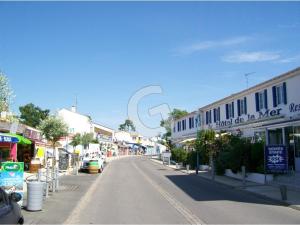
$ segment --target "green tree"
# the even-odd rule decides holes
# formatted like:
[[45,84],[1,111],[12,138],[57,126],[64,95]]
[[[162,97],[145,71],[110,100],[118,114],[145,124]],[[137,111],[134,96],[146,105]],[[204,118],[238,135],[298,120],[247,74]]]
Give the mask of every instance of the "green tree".
[[172,112],[170,112],[168,118],[164,120],[161,120],[160,125],[161,127],[165,128],[166,132],[167,133],[163,134],[163,139],[167,140],[170,136],[171,138],[171,128],[172,120],[176,120],[188,114],[189,113],[185,110],[182,110],[174,108]]
[[13,92],[9,84],[9,82],[8,78],[4,74],[0,72],[0,112],[4,112],[3,111],[7,112],[9,111],[11,102],[14,97]]
[[50,110],[46,109],[47,110],[42,110],[40,107],[36,106],[32,103],[30,103],[19,107],[19,110],[21,114],[20,117],[21,122],[29,126],[36,128],[40,125],[43,120],[44,120],[49,116]]
[[172,129],[171,127],[172,121],[180,118],[188,114],[189,113],[185,110],[182,110],[174,108],[172,112],[170,112],[168,118],[164,120],[161,120],[160,125],[161,127],[165,129],[165,133],[160,137],[165,140],[165,145],[170,149],[173,147],[171,142],[170,139],[172,133]]
[[68,128],[66,124],[59,118],[54,116],[50,116],[41,122],[39,128],[42,132],[42,133],[45,137],[51,144],[54,150],[57,143],[60,139],[60,138],[68,135]]
[[121,131],[136,131],[136,129],[133,123],[130,119],[126,119],[124,123],[122,124],[120,124],[119,129]]
[[84,149],[88,149],[89,144],[93,142],[94,138],[93,139],[93,134],[91,133],[86,133],[82,135],[81,139],[81,143],[84,147]]
[[78,132],[77,134],[75,134],[71,142],[70,143],[71,146],[72,144],[74,151],[76,147],[81,144],[81,136]]

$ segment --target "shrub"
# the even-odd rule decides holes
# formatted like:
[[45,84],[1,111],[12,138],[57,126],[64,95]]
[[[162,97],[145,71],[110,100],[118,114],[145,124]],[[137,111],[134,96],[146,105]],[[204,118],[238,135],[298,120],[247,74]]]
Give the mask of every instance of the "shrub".
[[264,164],[264,143],[262,142],[255,143],[251,143],[249,139],[238,137],[240,136],[230,136],[227,143],[222,143],[222,148],[216,159],[216,172],[219,174],[224,174],[225,169],[231,169],[235,173],[241,170],[241,166],[245,166],[248,172],[263,172]]
[[182,148],[173,148],[171,151],[171,159],[177,162],[180,162],[186,164],[187,160],[187,152]]

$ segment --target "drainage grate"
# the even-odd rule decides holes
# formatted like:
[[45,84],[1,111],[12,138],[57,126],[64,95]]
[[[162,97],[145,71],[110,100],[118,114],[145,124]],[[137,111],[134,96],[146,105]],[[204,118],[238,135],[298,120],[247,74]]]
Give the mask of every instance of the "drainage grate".
[[77,185],[60,185],[58,190],[61,191],[75,191],[80,187]]

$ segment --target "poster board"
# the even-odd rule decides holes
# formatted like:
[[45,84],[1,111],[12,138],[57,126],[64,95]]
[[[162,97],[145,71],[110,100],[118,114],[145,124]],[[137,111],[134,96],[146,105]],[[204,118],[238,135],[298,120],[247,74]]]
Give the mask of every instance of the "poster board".
[[271,173],[287,173],[288,169],[288,156],[287,149],[285,145],[267,145],[265,148],[265,166],[266,172]]
[[4,162],[1,164],[0,181],[0,187],[4,190],[9,194],[13,192],[19,193],[22,195],[22,199],[18,204],[22,207],[24,190],[23,188],[24,182],[24,163],[22,162]]

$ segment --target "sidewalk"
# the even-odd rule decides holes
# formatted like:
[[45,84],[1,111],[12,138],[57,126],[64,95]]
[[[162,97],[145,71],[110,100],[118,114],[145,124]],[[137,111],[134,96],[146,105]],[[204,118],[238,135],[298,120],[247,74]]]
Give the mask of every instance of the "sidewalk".
[[[225,176],[221,176],[215,175],[215,182],[217,182],[231,187],[237,189],[243,190],[255,195],[276,201],[280,204],[288,206],[297,210],[300,210],[300,192],[295,190],[289,190],[288,188],[287,195],[287,200],[285,201],[281,200],[281,195],[279,187],[275,186],[268,185],[264,185],[247,181],[243,186],[243,181],[239,180]],[[164,165],[170,168],[180,171],[185,174],[195,174],[195,170],[178,169],[177,170],[176,165]],[[210,172],[204,171],[199,171],[198,176],[207,179],[212,180]],[[163,165],[162,161],[157,159],[150,159],[154,162]]]
[[[72,171],[68,173],[61,173],[59,180],[59,191],[54,193],[49,192],[49,196],[43,203],[43,207],[42,211],[31,212],[26,210],[25,207],[21,210],[24,217],[24,224],[63,224],[78,204],[82,204],[83,199],[82,198],[96,180],[102,174],[96,174],[96,175],[85,173],[80,173],[77,175],[72,175]],[[108,158],[107,163],[113,162],[111,161],[133,156],[117,156]],[[26,193],[24,193],[24,205],[26,205]],[[25,176],[31,175],[30,173]],[[104,171],[105,174],[105,168]]]
[[32,212],[27,211],[23,208],[22,212],[25,220],[24,224],[62,224],[66,219],[76,205],[80,203],[81,197],[84,195],[91,185],[97,178],[101,174],[95,175],[84,173],[79,173],[79,175],[72,175],[64,176],[60,177],[60,182],[59,191],[54,193],[49,192],[49,197],[44,202],[42,211]]

